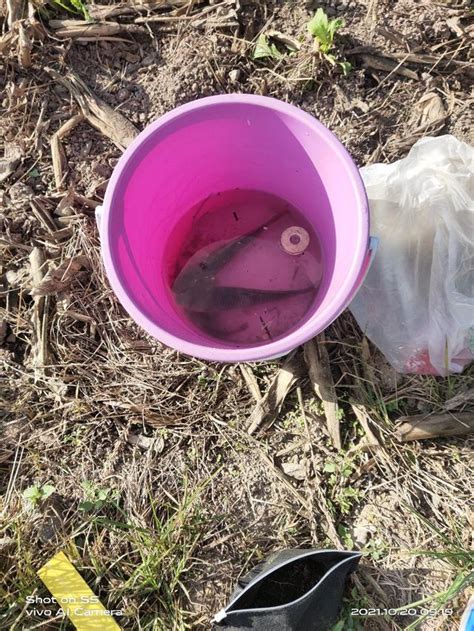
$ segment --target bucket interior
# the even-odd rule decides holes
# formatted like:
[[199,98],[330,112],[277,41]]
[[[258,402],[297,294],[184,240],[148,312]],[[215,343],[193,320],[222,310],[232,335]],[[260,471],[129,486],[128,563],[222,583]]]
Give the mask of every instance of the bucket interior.
[[353,271],[355,261],[360,254],[361,240],[367,238],[367,218],[362,216],[354,173],[336,140],[320,124],[316,127],[304,117],[255,104],[224,102],[185,111],[152,131],[125,161],[109,199],[108,240],[113,266],[124,291],[140,312],[168,334],[198,345],[226,348],[225,342],[210,338],[177,312],[168,284],[169,260],[180,250],[191,224],[185,217],[190,208],[213,194],[237,188],[267,192],[286,200],[300,211],[318,234],[323,250],[324,274],[315,302],[307,315],[305,326],[317,327],[317,318],[329,323],[338,313],[331,314],[332,304]]

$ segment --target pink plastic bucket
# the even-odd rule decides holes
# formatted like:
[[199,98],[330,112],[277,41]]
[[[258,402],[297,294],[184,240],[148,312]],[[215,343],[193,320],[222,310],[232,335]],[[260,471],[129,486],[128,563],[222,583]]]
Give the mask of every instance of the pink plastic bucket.
[[[106,192],[104,203],[98,214],[103,259],[109,280],[119,300],[134,320],[159,341],[191,356],[224,362],[265,360],[283,355],[324,330],[346,307],[362,282],[372,256],[368,205],[361,177],[348,153],[332,133],[314,118],[295,107],[271,98],[236,94],[205,98],[182,106],[166,114],[144,130],[126,150],[115,169]],[[169,236],[184,213],[211,194],[234,188],[265,191],[284,199],[302,212],[318,233],[324,251],[324,274],[316,302],[300,327],[283,338],[258,346],[247,348],[231,346],[201,333],[177,312],[163,273],[165,247]]]

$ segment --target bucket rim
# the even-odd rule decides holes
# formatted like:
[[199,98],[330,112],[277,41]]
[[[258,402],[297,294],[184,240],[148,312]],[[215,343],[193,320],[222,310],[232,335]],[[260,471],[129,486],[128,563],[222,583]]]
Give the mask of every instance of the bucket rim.
[[[342,312],[353,298],[361,272],[369,252],[370,221],[368,200],[362,178],[351,156],[336,136],[315,117],[296,106],[272,97],[239,93],[200,98],[175,108],[160,117],[141,131],[123,153],[114,169],[105,193],[100,222],[101,252],[108,279],[113,290],[122,305],[131,317],[152,336],[160,342],[177,351],[200,359],[227,363],[265,361],[284,356],[328,327]],[[226,105],[248,105],[261,107],[297,120],[323,139],[339,157],[345,168],[345,175],[351,182],[355,204],[355,210],[359,217],[354,256],[349,270],[343,282],[324,309],[320,310],[293,332],[278,340],[257,346],[236,348],[222,346],[208,346],[186,340],[162,328],[142,311],[133,299],[115,268],[109,231],[114,197],[119,183],[136,154],[147,140],[167,125],[197,110]]]

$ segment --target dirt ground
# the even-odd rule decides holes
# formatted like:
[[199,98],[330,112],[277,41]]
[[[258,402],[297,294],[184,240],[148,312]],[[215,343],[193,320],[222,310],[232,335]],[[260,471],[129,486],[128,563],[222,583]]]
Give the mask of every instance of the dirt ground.
[[[60,140],[54,167],[50,145],[57,130],[81,112],[78,102],[56,74],[79,77],[91,91],[140,130],[175,106],[208,95],[237,92],[269,95],[291,102],[318,118],[340,138],[359,165],[397,160],[423,135],[449,134],[472,144],[472,14],[466,1],[369,0],[184,2],[169,0],[105,18],[124,27],[118,34],[81,37],[62,33],[51,19],[82,19],[48,3],[9,27],[4,5],[0,57],[0,155],[10,155],[0,169],[0,333],[2,372],[0,440],[0,629],[72,629],[67,620],[29,611],[26,596],[49,594],[35,573],[55,552],[64,549],[106,607],[124,611],[119,622],[124,629],[170,631],[210,629],[213,615],[226,604],[237,580],[272,551],[295,547],[346,548],[363,551],[360,567],[348,584],[338,629],[456,629],[468,598],[472,567],[472,439],[463,436],[400,444],[394,437],[395,420],[404,415],[472,411],[472,367],[462,375],[440,378],[396,374],[367,340],[347,311],[325,333],[325,342],[337,395],[343,448],[335,449],[328,435],[321,400],[315,395],[300,348],[291,364],[298,376],[275,420],[249,436],[248,418],[282,365],[277,361],[244,367],[200,362],[163,347],[134,324],[116,300],[104,275],[94,214],[122,149],[86,119],[75,118]],[[333,49],[338,59],[353,64],[347,76],[314,53],[306,25],[318,7],[344,20]],[[271,58],[253,60],[256,38],[272,29],[300,42],[300,51]],[[420,601],[436,613],[420,621],[417,614],[351,618],[350,607],[399,608]],[[377,435],[379,446],[367,447],[364,423]],[[91,16],[121,4],[89,6]]]

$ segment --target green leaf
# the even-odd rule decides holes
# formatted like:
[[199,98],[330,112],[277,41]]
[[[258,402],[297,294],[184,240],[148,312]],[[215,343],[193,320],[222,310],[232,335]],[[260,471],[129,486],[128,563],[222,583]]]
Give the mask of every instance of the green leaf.
[[46,500],[51,494],[55,492],[55,487],[51,485],[47,484],[43,486],[33,485],[29,487],[23,491],[22,496],[34,505],[41,501]]
[[351,476],[353,468],[349,465],[345,465],[342,469],[341,473],[343,477],[348,478]]
[[255,49],[253,55],[253,59],[260,59],[269,57],[275,59],[279,59],[283,56],[278,49],[275,44],[270,44],[268,37],[262,33],[259,37],[257,41]]
[[336,65],[336,59],[334,55],[332,54],[324,54],[325,59],[332,65]]
[[47,484],[43,486],[42,485],[41,490],[42,500],[45,500],[52,495],[55,491],[55,487],[49,484]]
[[90,512],[94,510],[95,506],[96,505],[92,502],[88,501],[84,501],[80,502],[78,507],[80,511],[86,512]]
[[29,177],[34,178],[40,177],[40,173],[38,169],[34,168],[27,173],[28,178]]
[[333,36],[327,16],[323,10],[324,9],[319,8],[315,15],[308,24],[308,29],[311,35],[318,41],[321,52],[326,53],[331,49],[333,41]]
[[325,464],[323,470],[324,472],[333,473],[336,471],[336,464],[333,462],[329,462]]
[[341,18],[337,18],[335,19],[334,19],[329,22],[328,29],[331,35],[331,44],[332,42],[335,34],[339,29],[343,27],[344,23],[342,19]]
[[33,502],[33,503],[37,501],[41,498],[41,492],[39,487],[35,485],[33,485],[24,490],[22,494],[23,498],[24,498]]
[[322,8],[318,8],[315,14],[308,24],[308,30],[311,35],[316,38],[324,40],[326,38],[328,30],[328,18],[326,14]]
[[346,61],[342,62],[339,62],[339,64],[342,70],[344,76],[348,76],[352,69],[352,65],[350,62]]
[[316,39],[319,44],[319,48],[322,53],[327,54],[332,49],[335,33],[345,24],[341,18],[337,18],[329,20],[328,17],[322,8],[319,8],[308,24],[308,32]]

